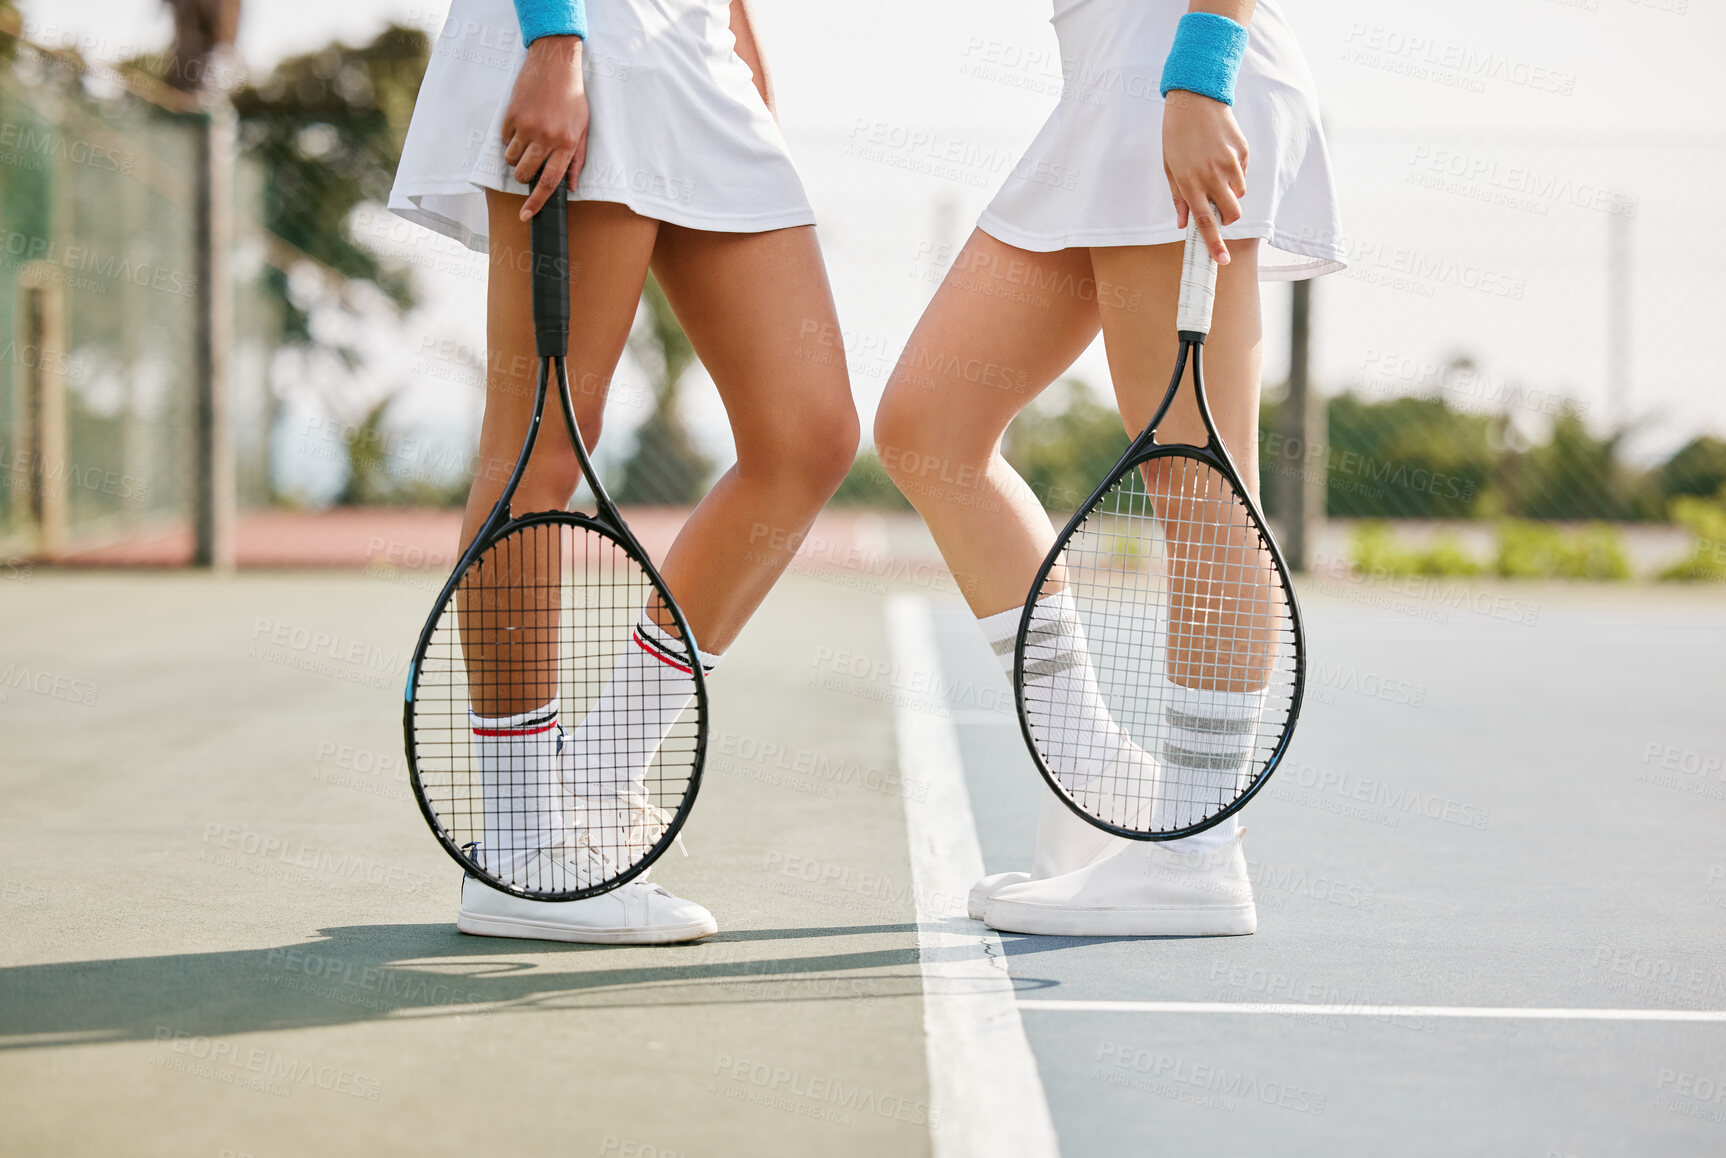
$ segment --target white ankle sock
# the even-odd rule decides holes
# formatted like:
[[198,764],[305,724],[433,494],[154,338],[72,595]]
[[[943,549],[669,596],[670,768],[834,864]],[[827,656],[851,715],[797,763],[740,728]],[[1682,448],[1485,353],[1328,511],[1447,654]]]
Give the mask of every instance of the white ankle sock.
[[[1039,714],[1061,722],[1058,726],[1046,723],[1041,732],[1044,755],[1059,766],[1063,782],[1071,789],[1105,772],[1130,741],[1114,720],[1102,696],[1090,659],[1083,631],[1070,594],[1064,590],[1042,597],[1035,606],[1026,646],[1026,693],[1039,707]],[[1004,671],[1012,679],[1016,638],[1023,609],[1016,607],[978,620]]]
[[483,717],[469,709],[481,777],[484,816],[478,860],[490,871],[506,877],[523,867],[542,849],[560,842],[570,825],[557,778],[558,701],[554,699],[544,707],[506,717]]
[[[1044,729],[1046,751],[1078,774],[1064,778],[1071,785],[1104,772],[1129,739],[1114,721],[1101,695],[1070,593],[1061,590],[1038,601],[1027,643],[1027,675],[1046,704],[1051,698],[1067,726]],[[1174,736],[1154,758],[1185,770],[1202,761],[1219,784],[1233,785],[1246,768],[1266,692],[1236,693],[1190,689],[1164,680],[1163,704],[1176,726]],[[1023,610],[1014,608],[978,620],[1004,671],[1012,678],[1016,637]],[[1227,844],[1241,831],[1237,817],[1232,816],[1208,830],[1179,840],[1159,843],[1158,847],[1180,853],[1206,852]],[[1113,736],[1114,742],[1098,743],[1098,735]]]
[[[1043,784],[1031,876],[1035,880],[1078,870],[1130,842],[1094,826],[1071,811],[1047,784]],[[1011,683],[1014,663],[1014,646],[1022,609],[1013,607],[1007,611],[978,619],[979,627],[994,650],[1007,679]]]
[[[565,785],[574,795],[592,800],[614,800],[621,795],[643,792],[651,760],[693,698],[695,689],[687,647],[663,630],[644,612],[601,695],[581,725],[566,738],[561,770]],[[711,674],[722,656],[697,651],[704,674]]]
[[[1183,780],[1210,785],[1215,792],[1231,797],[1239,793],[1242,781],[1259,754],[1254,749],[1267,691],[1235,692],[1190,688],[1165,680],[1162,686],[1162,705],[1171,730],[1156,757],[1166,766],[1178,770]],[[1238,816],[1232,816],[1217,825],[1191,837],[1165,843],[1164,848],[1180,853],[1211,851],[1231,841],[1239,831]]]

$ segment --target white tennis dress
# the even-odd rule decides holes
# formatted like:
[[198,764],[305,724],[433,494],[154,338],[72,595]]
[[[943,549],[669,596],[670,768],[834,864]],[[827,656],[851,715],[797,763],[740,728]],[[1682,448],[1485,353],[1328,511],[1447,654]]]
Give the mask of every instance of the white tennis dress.
[[[1055,0],[1053,20],[1062,56],[1063,92],[1056,109],[979,220],[979,228],[998,239],[1026,250],[1046,252],[1072,247],[1163,244],[1182,241],[1161,157],[1161,72],[1186,0]],[[1340,223],[1314,88],[1305,59],[1275,0],[1258,0],[1237,84],[1234,113],[1250,149],[1241,219],[1222,230],[1225,239],[1261,238],[1260,275],[1262,280],[1294,280],[1331,272],[1345,264]]]
[[[589,5],[583,70],[591,117],[586,163],[572,195],[574,199],[621,202],[642,215],[691,228],[729,232],[755,232],[814,223],[814,216],[780,131],[753,84],[751,71],[735,51],[726,0],[600,0]],[[483,188],[526,194],[503,161],[502,122],[526,52],[512,0],[453,0],[420,89],[389,201],[390,210],[483,252],[487,247],[487,218]]]

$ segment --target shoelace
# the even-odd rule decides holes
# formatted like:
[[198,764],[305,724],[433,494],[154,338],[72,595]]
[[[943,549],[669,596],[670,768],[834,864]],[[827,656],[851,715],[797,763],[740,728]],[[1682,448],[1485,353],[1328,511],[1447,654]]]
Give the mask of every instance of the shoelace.
[[[647,799],[643,794],[631,792],[619,798],[626,803],[631,822],[625,829],[625,844],[634,854],[638,848],[643,853],[671,823],[674,815]],[[688,853],[680,833],[673,839],[686,858]]]
[[[581,812],[602,817],[601,825],[577,822],[578,839],[598,851],[599,845],[595,840],[596,829],[615,840],[615,846],[626,852],[632,862],[638,860],[672,821],[673,815],[647,798],[644,792],[637,790],[625,790],[604,801],[596,801],[589,798],[577,798]],[[680,833],[675,839],[680,851],[687,857],[688,852]],[[644,872],[639,879],[645,879],[648,873]]]

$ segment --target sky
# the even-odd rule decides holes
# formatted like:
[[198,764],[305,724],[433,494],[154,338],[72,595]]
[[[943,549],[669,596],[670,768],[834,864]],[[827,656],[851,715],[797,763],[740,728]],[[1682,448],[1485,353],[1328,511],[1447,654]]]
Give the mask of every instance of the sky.
[[[1726,435],[1726,328],[1719,327],[1726,240],[1713,193],[1726,178],[1726,109],[1716,63],[1726,32],[1726,7],[1715,0],[1292,0],[1280,6],[1304,47],[1320,96],[1354,266],[1315,287],[1314,373],[1322,388],[1394,393],[1430,389],[1446,359],[1468,354],[1482,369],[1459,389],[1483,407],[1511,401],[1533,432],[1561,398],[1575,398],[1593,423],[1636,422],[1632,453],[1657,457],[1702,428]],[[1060,68],[1046,0],[877,0],[863,9],[826,0],[755,0],[760,34],[775,80],[782,123],[816,209],[864,416],[872,412],[893,358],[939,278],[939,248],[963,237],[999,181],[993,172],[960,183],[848,156],[859,126],[881,121],[1015,153],[1032,138],[1058,97]],[[428,426],[473,420],[474,397],[425,352],[479,343],[484,268],[414,227],[368,216],[355,225],[418,267],[426,305],[363,371],[383,383],[419,379],[402,419]],[[437,31],[447,6],[398,0],[250,0],[242,11],[240,54],[253,71],[336,38],[363,42],[391,19]],[[78,40],[89,55],[111,59],[165,44],[172,24],[157,0],[23,0],[28,35],[41,41]],[[1267,382],[1286,372],[1286,287],[1265,287]],[[689,414],[720,455],[726,451],[723,417],[710,391],[692,390]],[[1501,66],[1494,80],[1462,86],[1452,61],[1489,55]],[[1615,312],[1627,318],[1629,374],[1615,380],[1609,335]],[[1107,383],[1100,349],[1088,351],[1074,371],[1095,386]],[[1627,289],[1613,293],[1613,243],[1628,257]],[[628,432],[631,402],[622,398],[611,429]],[[1442,271],[1408,278],[1409,265]]]

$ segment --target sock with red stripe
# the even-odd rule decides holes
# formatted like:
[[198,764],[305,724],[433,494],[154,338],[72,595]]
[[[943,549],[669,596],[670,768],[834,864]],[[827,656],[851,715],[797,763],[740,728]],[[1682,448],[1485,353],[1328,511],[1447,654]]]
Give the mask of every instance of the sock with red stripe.
[[704,674],[711,674],[721,656],[697,651],[692,659],[689,648],[656,624],[644,611],[602,694],[584,720],[567,739],[561,764],[565,786],[575,795],[590,801],[612,801],[642,792],[652,759],[694,697],[695,688],[691,662],[701,663]]
[[479,859],[487,869],[505,878],[523,868],[542,849],[560,843],[571,825],[558,780],[558,700],[540,708],[506,717],[485,717],[469,710],[481,778],[484,815]]

